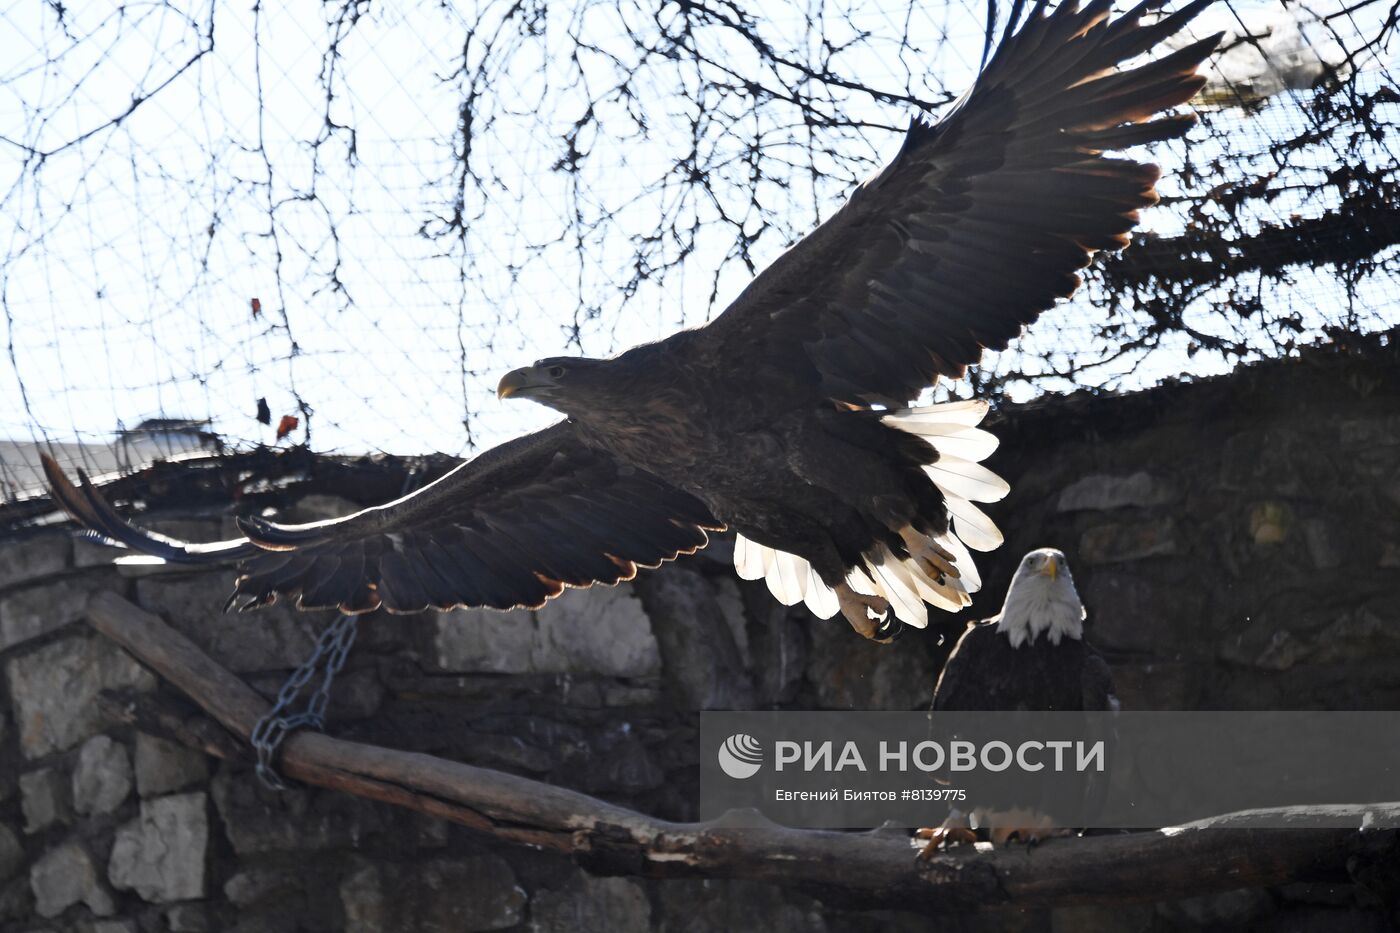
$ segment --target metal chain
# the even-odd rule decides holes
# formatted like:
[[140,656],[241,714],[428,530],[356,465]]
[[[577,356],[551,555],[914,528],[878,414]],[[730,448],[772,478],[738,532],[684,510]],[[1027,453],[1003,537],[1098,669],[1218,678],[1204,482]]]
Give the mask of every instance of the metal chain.
[[[342,614],[339,619],[324,630],[319,637],[314,652],[288,678],[279,690],[276,704],[255,725],[250,740],[257,756],[256,774],[265,787],[280,791],[288,787],[274,766],[275,756],[288,735],[297,729],[309,726],[321,732],[324,728],[324,717],[332,684],[337,673],[343,668],[358,633],[358,615]],[[319,669],[322,673],[320,683],[305,699],[305,709],[288,714],[288,710],[304,697],[304,692]]]
[[[321,633],[314,651],[288,678],[281,687],[274,707],[256,723],[249,740],[257,755],[256,774],[265,787],[280,791],[288,787],[274,765],[277,751],[292,731],[309,726],[319,731],[324,731],[324,716],[329,700],[329,693],[335,677],[344,665],[358,634],[358,615],[342,614],[339,619]],[[424,473],[421,461],[413,464],[404,477],[400,497],[405,496],[421,485]],[[304,710],[287,715],[287,711],[301,696],[318,669],[324,667],[320,684],[311,695]]]

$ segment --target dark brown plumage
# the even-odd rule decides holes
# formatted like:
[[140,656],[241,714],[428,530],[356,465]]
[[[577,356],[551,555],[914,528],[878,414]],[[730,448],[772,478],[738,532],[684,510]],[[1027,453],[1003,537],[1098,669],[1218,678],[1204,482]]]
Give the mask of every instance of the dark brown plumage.
[[966,605],[978,579],[965,546],[995,548],[1001,535],[975,504],[1004,496],[1006,485],[978,464],[996,442],[975,426],[985,408],[967,404],[899,411],[941,376],[958,376],[988,348],[1002,348],[1057,299],[1071,294],[1094,250],[1121,248],[1141,209],[1153,203],[1157,168],[1101,154],[1107,149],[1171,139],[1185,133],[1191,119],[1155,115],[1190,98],[1203,82],[1194,72],[1217,40],[1209,39],[1126,71],[1112,70],[1175,33],[1210,1],[1199,0],[1151,25],[1140,21],[1160,6],[1153,0],[1111,23],[1107,0],[1084,5],[1038,3],[1023,20],[1019,2],[998,48],[972,90],[935,124],[916,119],[895,159],[825,223],[772,264],[713,323],[605,360],[548,359],[503,378],[500,395],[532,398],[567,414],[566,422],[492,450],[410,497],[339,520],[292,528],[243,519],[247,540],[197,548],[150,535],[123,522],[89,489],[75,489],[48,463],[54,493],[80,522],[115,541],[174,560],[242,559],[236,594],[252,607],[295,594],[303,606],[338,606],[346,612],[466,605],[535,606],[572,584],[610,583],[705,544],[705,530],[733,527],[740,573],[764,578],[783,602],[804,601],[823,617],[840,610],[867,637],[887,637],[902,620],[922,626],[928,603],[950,610]]
[[[950,654],[936,684],[930,709],[934,712],[1009,711],[1114,714],[1119,708],[1108,663],[1083,637],[1084,610],[1063,552],[1045,547],[1025,554],[1009,587],[1000,615],[969,625]],[[1018,792],[992,790],[958,805],[956,814],[939,829],[919,830],[919,837],[929,840],[926,856],[945,841],[970,840],[969,825],[990,829],[993,841],[1002,842],[1014,836],[1025,842],[1064,832],[1097,816],[1108,789],[1108,773],[1055,775],[1047,772],[1033,781],[1015,780]],[[1103,716],[1085,716],[1074,735],[1104,742],[1109,766],[1116,741]]]

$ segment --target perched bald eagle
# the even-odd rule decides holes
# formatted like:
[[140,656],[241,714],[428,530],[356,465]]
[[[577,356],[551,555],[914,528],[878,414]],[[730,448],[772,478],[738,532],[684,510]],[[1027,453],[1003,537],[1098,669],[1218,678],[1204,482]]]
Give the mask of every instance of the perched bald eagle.
[[[934,713],[954,711],[1019,711],[1116,712],[1119,706],[1107,662],[1082,638],[1086,611],[1076,589],[1064,553],[1051,547],[1026,553],[1012,579],[1001,612],[988,620],[970,623],[949,656],[937,682],[931,707]],[[1067,830],[1066,819],[1057,809],[1078,813],[1091,810],[1107,791],[1106,778],[1083,783],[1076,777],[1060,782],[1047,776],[1036,782],[1035,799],[1007,801],[970,800],[940,828],[921,830],[915,836],[928,841],[922,853],[927,858],[943,841],[973,841],[972,828],[989,827],[993,843],[1018,838],[1029,843]],[[1058,809],[1057,796],[1072,793],[1078,798]]]
[[1009,487],[979,464],[996,442],[976,427],[987,407],[979,402],[904,408],[941,377],[957,378],[989,348],[1003,348],[1043,311],[1073,292],[1094,252],[1125,247],[1141,208],[1154,204],[1157,167],[1104,155],[1105,151],[1177,138],[1194,122],[1189,115],[1157,116],[1189,99],[1203,84],[1196,71],[1219,37],[1196,42],[1152,62],[1138,58],[1184,27],[1211,0],[1196,0],[1174,15],[1157,17],[1158,0],[1111,21],[1109,0],[1026,7],[1018,0],[996,48],[975,84],[935,124],[916,117],[892,163],[857,189],[845,206],[766,269],[711,323],[606,359],[550,358],[504,376],[499,397],[530,399],[563,412],[565,420],[484,453],[412,495],[338,519],[296,526],[240,517],[243,539],[196,546],[128,525],[86,482],[76,489],[50,460],[45,465],[54,496],[79,522],[112,541],[176,562],[242,561],[231,604],[246,609],[293,597],[302,608],[406,612],[462,606],[536,607],[571,585],[612,584],[707,544],[707,531],[734,529],[739,573],[766,579],[777,598],[828,619],[839,610],[866,637],[887,639],[902,622],[923,627],[928,605],[954,612],[980,584],[968,548],[987,550],[1002,542],[996,526],[974,503],[1000,500]]

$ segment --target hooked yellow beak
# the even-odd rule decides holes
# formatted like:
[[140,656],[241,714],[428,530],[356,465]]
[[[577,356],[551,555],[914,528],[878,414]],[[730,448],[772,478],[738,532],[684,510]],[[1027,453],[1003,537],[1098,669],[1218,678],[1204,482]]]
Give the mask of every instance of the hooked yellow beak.
[[507,374],[499,381],[497,392],[498,399],[508,399],[528,384],[528,369],[518,369]]
[[1046,563],[1045,567],[1041,570],[1041,574],[1049,577],[1052,581],[1057,578],[1058,570],[1058,560],[1052,559]]

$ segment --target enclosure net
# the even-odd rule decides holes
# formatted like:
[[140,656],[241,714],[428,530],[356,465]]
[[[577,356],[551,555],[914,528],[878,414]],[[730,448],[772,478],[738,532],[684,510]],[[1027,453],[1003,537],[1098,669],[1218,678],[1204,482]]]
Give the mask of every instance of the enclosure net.
[[[0,298],[5,356],[0,368],[0,498],[15,499],[33,487],[36,449],[101,474],[181,451],[304,443],[318,450],[469,453],[550,420],[543,408],[498,405],[492,390],[502,371],[554,354],[604,355],[716,315],[752,275],[839,206],[852,187],[892,156],[913,112],[938,112],[970,82],[982,50],[987,8],[980,0],[936,4],[874,0],[616,2],[364,2],[65,4],[52,1],[0,9],[9,52],[0,68]],[[946,393],[1014,399],[1079,387],[1130,390],[1170,376],[1221,373],[1239,360],[1285,354],[1337,332],[1376,331],[1397,322],[1396,120],[1400,110],[1389,48],[1398,10],[1386,0],[1248,4],[1221,0],[1193,30],[1230,33],[1195,107],[1203,120],[1186,141],[1156,151],[1167,174],[1133,248],[1090,269],[1087,288]]]

